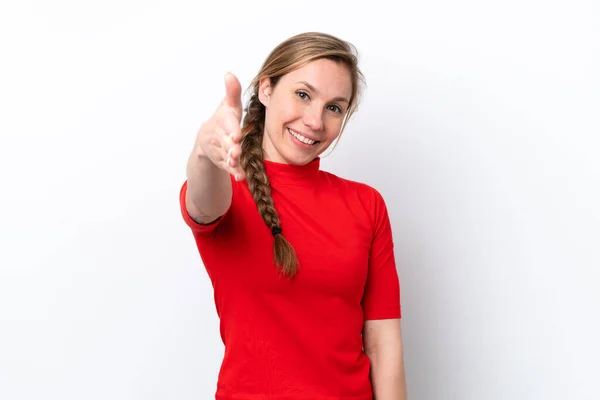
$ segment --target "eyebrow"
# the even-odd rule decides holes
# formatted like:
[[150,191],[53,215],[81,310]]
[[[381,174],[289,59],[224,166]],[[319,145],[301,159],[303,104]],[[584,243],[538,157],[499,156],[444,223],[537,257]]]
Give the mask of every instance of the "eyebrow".
[[[296,83],[300,83],[306,86],[307,87],[312,91],[318,95],[320,93],[319,92],[314,86],[309,83],[305,81],[299,81]],[[331,101],[336,101],[345,102],[349,104],[349,100],[343,97],[336,97]]]

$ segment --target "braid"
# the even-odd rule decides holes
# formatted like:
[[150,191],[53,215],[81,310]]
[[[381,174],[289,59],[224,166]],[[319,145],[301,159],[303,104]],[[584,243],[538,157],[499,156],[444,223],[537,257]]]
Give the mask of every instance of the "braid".
[[[279,216],[275,208],[271,193],[270,182],[265,171],[264,162],[264,155],[262,147],[262,141],[264,133],[265,109],[264,105],[259,101],[258,97],[255,93],[251,98],[246,110],[246,115],[243,122],[241,143],[242,151],[240,162],[245,172],[249,189],[256,203],[259,212],[267,226],[271,229],[280,226]],[[297,271],[298,265],[297,257],[294,250],[290,243],[279,233],[274,236],[274,259],[275,263],[283,275],[292,278]]]

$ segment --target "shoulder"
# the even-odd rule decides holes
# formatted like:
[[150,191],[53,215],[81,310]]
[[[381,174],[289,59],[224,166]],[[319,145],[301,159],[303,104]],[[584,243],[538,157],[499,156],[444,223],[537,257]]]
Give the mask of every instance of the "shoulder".
[[328,171],[320,171],[322,175],[322,179],[328,181],[332,186],[351,191],[360,192],[358,193],[381,197],[381,194],[378,189],[364,182],[353,180],[347,178],[341,177]]
[[355,200],[366,209],[374,212],[382,207],[385,208],[385,201],[380,191],[375,187],[366,183],[341,177],[328,171],[321,171],[322,178],[327,184],[326,186],[335,190],[341,195],[345,196],[349,200]]

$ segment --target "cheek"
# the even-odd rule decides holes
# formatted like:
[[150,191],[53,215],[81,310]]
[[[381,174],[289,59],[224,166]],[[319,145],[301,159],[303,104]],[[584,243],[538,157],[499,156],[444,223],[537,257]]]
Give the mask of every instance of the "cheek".
[[283,123],[291,122],[297,120],[302,119],[304,110],[303,106],[295,102],[290,102],[281,106],[280,113],[281,119]]
[[269,108],[266,115],[267,121],[266,120],[267,125],[275,129],[281,128],[281,126],[302,118],[302,112],[300,108],[293,104],[282,104],[280,103]]
[[339,134],[342,124],[342,119],[335,118],[335,119],[331,118],[333,119],[326,121],[326,135],[328,140],[331,141],[335,140]]

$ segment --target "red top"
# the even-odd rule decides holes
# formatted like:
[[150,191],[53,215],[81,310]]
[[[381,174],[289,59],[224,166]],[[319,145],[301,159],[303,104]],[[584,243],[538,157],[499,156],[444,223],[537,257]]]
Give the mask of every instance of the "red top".
[[294,246],[299,262],[298,274],[291,280],[280,276],[273,260],[273,235],[260,216],[246,183],[232,180],[233,190],[232,204],[222,218],[210,225],[200,225],[190,218],[185,207],[186,182],[180,192],[181,210],[185,221],[192,230],[203,262],[213,284],[216,309],[220,319],[220,331],[225,350],[217,386],[216,399],[221,400],[365,400],[373,398],[369,375],[370,363],[362,348],[362,329],[365,320],[374,319],[401,318],[399,283],[395,263],[391,228],[384,200],[376,190],[364,184],[343,179],[319,169],[320,162],[318,158],[303,167],[265,161],[265,167],[271,182],[273,200],[279,214],[284,237]]

